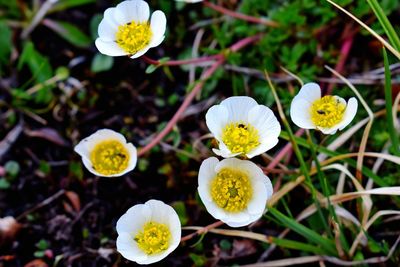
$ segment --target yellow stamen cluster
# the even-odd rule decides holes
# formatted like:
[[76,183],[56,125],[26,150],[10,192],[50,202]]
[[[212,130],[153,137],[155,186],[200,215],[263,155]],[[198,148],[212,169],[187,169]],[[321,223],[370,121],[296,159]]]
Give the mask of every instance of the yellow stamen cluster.
[[260,144],[258,131],[254,127],[249,124],[239,123],[229,123],[224,129],[222,135],[222,141],[228,148],[232,153],[248,153]]
[[332,127],[342,121],[346,106],[342,103],[336,98],[333,96],[329,95],[321,98],[315,101],[312,105],[310,109],[311,119],[314,124],[319,127],[326,128]]
[[128,151],[120,141],[116,140],[106,140],[97,144],[91,152],[90,155],[90,159],[94,170],[101,174],[106,175],[118,174],[125,170],[128,166],[129,161],[130,157]]
[[168,249],[171,237],[170,231],[167,225],[151,221],[145,224],[142,231],[141,231],[133,238],[137,243],[138,247],[147,254],[150,255],[159,253]]
[[210,190],[213,201],[220,207],[229,212],[241,212],[247,207],[248,203],[252,197],[253,191],[248,175],[241,171],[232,169],[225,168],[218,172],[216,176],[211,182]]
[[116,42],[123,50],[129,54],[134,54],[141,50],[149,44],[152,36],[152,32],[149,23],[146,22],[140,23],[133,21],[132,22],[124,25],[118,26],[118,30],[116,34]]

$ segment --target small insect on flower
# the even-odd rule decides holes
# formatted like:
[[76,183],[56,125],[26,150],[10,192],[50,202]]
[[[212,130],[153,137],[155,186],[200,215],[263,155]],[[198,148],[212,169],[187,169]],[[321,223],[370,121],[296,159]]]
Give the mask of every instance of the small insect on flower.
[[259,219],[265,211],[266,202],[273,195],[273,188],[270,180],[257,165],[247,160],[242,160],[234,158],[225,159],[220,161],[214,156],[203,161],[200,167],[198,178],[198,191],[201,199],[207,210],[213,217],[222,221],[232,227],[239,227],[247,225]]
[[317,129],[326,134],[335,134],[339,130],[344,129],[354,118],[357,112],[358,103],[355,97],[350,98],[347,103],[343,98],[337,96],[327,95],[321,98],[321,90],[318,84],[314,83],[307,83],[301,88],[299,92],[292,101],[290,111],[290,115],[292,120],[298,127],[306,129]]
[[83,163],[88,170],[97,176],[110,177],[116,177],[127,173],[135,168],[137,160],[137,153],[136,149],[132,144],[127,142],[124,136],[112,130],[106,129],[102,129],[79,142],[74,149],[82,158]]
[[216,154],[225,158],[234,157],[238,155],[244,155],[250,158],[261,154],[275,146],[278,142],[278,138],[281,131],[281,127],[277,119],[271,110],[267,107],[263,105],[259,105],[255,100],[250,97],[244,96],[238,96],[234,97],[230,97],[222,101],[219,105],[215,105],[210,108],[206,114],[206,124],[216,140],[219,142],[219,149],[212,149]]
[[118,252],[124,257],[129,260],[137,262],[139,264],[149,264],[160,261],[176,249],[180,242],[181,236],[181,226],[178,215],[172,207],[158,200],[150,200],[143,204],[139,204],[132,207],[118,220],[116,228],[118,233],[116,244]]
[[96,39],[95,44],[99,51],[103,54],[111,56],[117,56],[130,55],[131,58],[137,58],[143,55],[151,48],[158,46],[164,40],[166,27],[166,19],[165,15],[162,11],[158,10],[153,13],[149,22],[150,11],[147,3],[142,0],[128,0],[122,2],[115,7],[107,9],[104,13],[104,17],[100,23],[98,29],[99,38]]

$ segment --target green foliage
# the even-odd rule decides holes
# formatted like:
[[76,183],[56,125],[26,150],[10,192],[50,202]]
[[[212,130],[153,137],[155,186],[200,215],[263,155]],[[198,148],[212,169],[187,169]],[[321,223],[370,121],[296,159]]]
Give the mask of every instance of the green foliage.
[[70,43],[78,47],[82,48],[86,48],[92,45],[92,41],[90,37],[88,36],[77,27],[67,22],[57,21],[50,20],[48,19],[46,24],[45,25],[52,29],[55,32],[60,36]]
[[56,11],[62,11],[70,8],[77,7],[88,4],[97,2],[95,1],[97,0],[59,0],[56,4],[52,9],[51,11],[55,12]]
[[0,75],[2,74],[3,70],[3,68],[7,66],[11,52],[12,46],[11,31],[10,29],[5,22],[0,20]]
[[36,83],[41,83],[47,80],[52,77],[53,71],[49,61],[47,57],[38,52],[35,48],[32,42],[29,41],[24,44],[22,52],[18,62],[18,67],[17,65],[18,70],[22,70],[23,66],[27,66],[30,70]]
[[114,61],[113,57],[108,56],[98,53],[94,56],[91,66],[91,71],[95,73],[100,72],[107,71],[111,69],[114,63]]
[[6,172],[6,176],[7,174],[12,180],[16,178],[20,171],[20,167],[18,163],[19,162],[13,161],[8,161],[5,165],[4,167]]

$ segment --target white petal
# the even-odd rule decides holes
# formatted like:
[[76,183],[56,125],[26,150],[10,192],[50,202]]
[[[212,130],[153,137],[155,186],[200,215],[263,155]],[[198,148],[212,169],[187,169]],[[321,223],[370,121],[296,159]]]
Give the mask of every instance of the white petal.
[[316,100],[320,98],[321,98],[321,90],[319,85],[315,83],[308,83],[304,85],[303,85],[299,92],[295,97],[295,98],[307,100],[308,102],[312,103]]
[[214,105],[207,111],[206,116],[206,124],[210,131],[213,135],[215,138],[220,139],[222,138],[222,133],[224,128],[228,123],[228,111],[226,107],[221,105]]
[[143,204],[139,204],[132,207],[124,214],[118,219],[116,226],[117,233],[119,234],[124,233],[122,232],[129,233],[135,235],[142,229],[144,224],[151,219],[151,214],[152,216],[151,210],[149,207]]
[[212,151],[217,155],[226,158],[231,158],[239,155],[242,153],[232,153],[221,140],[219,143],[219,149],[217,149],[213,148]]
[[[262,180],[260,180],[258,176],[255,180],[252,185],[253,189],[253,197],[251,200],[248,205],[247,210],[249,214],[254,215],[261,216],[263,213],[265,209],[267,201],[269,195],[267,194],[269,193],[266,187],[266,182]],[[264,174],[263,177],[267,177]]]
[[302,98],[294,98],[291,104],[290,111],[290,116],[294,124],[301,128],[308,129],[314,129],[316,128],[314,124],[311,119],[310,109],[311,107],[311,103],[306,100]]
[[95,42],[95,44],[100,53],[110,56],[120,56],[127,55],[127,54],[123,49],[119,47],[117,43],[113,41],[103,41],[102,39],[98,38],[97,38]]
[[346,109],[344,114],[343,119],[339,126],[339,130],[341,130],[345,128],[348,125],[348,123],[349,125],[356,115],[358,107],[358,102],[356,98],[354,97],[353,97],[348,100],[348,101]]
[[150,46],[148,46],[144,47],[144,48],[140,50],[136,53],[130,56],[130,58],[134,59],[137,58],[138,58],[146,53],[150,48]]
[[260,139],[271,138],[273,139],[278,138],[281,131],[281,127],[277,119],[272,110],[267,107],[263,105],[258,105],[249,110],[248,116],[248,120],[249,124],[257,129],[260,136]]
[[114,16],[115,8],[109,8],[104,12],[104,16],[100,23],[98,27],[98,34],[101,39],[106,42],[113,41],[115,40],[115,36],[118,29],[118,23],[114,20]]
[[159,45],[163,40],[166,29],[166,17],[165,15],[162,11],[158,10],[152,13],[150,24],[151,30],[153,35],[151,41],[149,45],[151,47],[155,47]]
[[233,96],[235,97],[230,97],[222,101],[220,104],[221,105],[226,107],[229,115],[228,120],[230,122],[238,123],[239,122],[247,122],[248,117],[248,113],[252,107],[259,105],[256,102],[253,98],[245,96]]
[[262,141],[259,146],[258,146],[254,149],[246,154],[246,156],[250,159],[256,156],[264,153],[274,147],[279,141],[279,139],[278,138],[272,139],[267,139],[263,140]]
[[248,153],[246,155],[250,158],[263,153],[275,146],[278,142],[278,138],[281,131],[281,127],[277,119],[272,111],[264,105],[259,105],[252,108],[249,112],[248,117],[248,121],[250,125],[254,126],[257,130],[259,134],[260,138],[260,145]]
[[241,212],[235,213],[230,213],[229,215],[224,221],[228,226],[233,227],[241,227],[249,224],[253,221],[250,221],[250,215],[245,211]]
[[317,129],[322,132],[322,133],[327,135],[330,134],[328,135],[333,135],[337,132],[338,128],[337,126],[334,126],[330,128],[325,128],[319,127],[315,128]]
[[116,6],[116,10],[114,14],[114,19],[121,25],[123,25],[133,21],[138,22],[147,22],[149,18],[150,12],[149,6],[146,1],[140,0],[128,0],[122,2]]
[[124,233],[119,234],[117,238],[116,244],[117,250],[122,256],[129,260],[137,262],[141,262],[147,260],[148,256],[138,247],[136,242],[134,240],[134,236],[128,233],[122,232]]

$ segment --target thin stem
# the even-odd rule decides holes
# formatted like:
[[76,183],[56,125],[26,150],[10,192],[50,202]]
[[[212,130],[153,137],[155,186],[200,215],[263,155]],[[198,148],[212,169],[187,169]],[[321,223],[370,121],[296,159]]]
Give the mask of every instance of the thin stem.
[[397,132],[394,126],[393,114],[392,101],[392,95],[391,74],[389,68],[388,56],[387,55],[385,48],[383,48],[384,63],[385,73],[385,96],[386,112],[388,127],[388,132],[389,132],[392,144],[393,152],[396,156],[400,156],[400,152],[399,139]]
[[184,101],[180,107],[171,119],[167,124],[165,128],[147,145],[138,151],[138,157],[142,156],[152,148],[161,142],[164,137],[170,132],[179,120],[181,116],[193,100],[197,94],[201,91],[205,81],[225,62],[225,53],[236,52],[242,48],[261,39],[262,33],[257,35],[253,36],[242,39],[236,43],[231,46],[227,51],[223,51],[222,53],[218,55],[218,61],[213,64],[210,68],[206,70],[201,79],[194,87],[190,93],[186,96]]
[[184,112],[198,93],[200,92],[204,84],[205,80],[207,80],[217,69],[223,62],[224,60],[221,59],[213,64],[203,75],[201,81],[198,82],[190,93],[186,96],[184,101],[180,107],[169,122],[168,122],[166,126],[151,142],[141,149],[140,149],[138,153],[138,158],[144,154],[159,143],[173,128],[176,124]]
[[29,35],[36,27],[41,21],[45,16],[49,10],[58,0],[47,0],[47,1],[43,3],[43,4],[35,15],[34,17],[28,26],[22,31],[21,36],[22,39],[26,39]]
[[324,196],[328,199],[327,207],[330,214],[330,215],[338,226],[340,233],[339,237],[341,245],[345,248],[347,252],[349,248],[347,241],[344,237],[343,230],[342,232],[342,227],[339,221],[335,211],[329,199],[330,193],[330,191],[328,185],[326,176],[324,174],[321,169],[321,166],[316,154],[317,149],[315,144],[313,142],[309,130],[306,130],[307,139],[312,156],[313,160],[315,163],[317,176],[321,185]]
[[221,221],[217,221],[211,224],[206,226],[199,229],[195,232],[185,236],[181,238],[181,242],[184,242],[189,240],[193,238],[198,235],[205,233],[210,230],[214,228],[216,228],[224,224],[225,223]]
[[241,13],[230,10],[218,5],[212,3],[207,1],[202,1],[203,5],[218,12],[228,16],[232,17],[249,22],[259,24],[261,24],[272,27],[278,27],[279,25],[277,22],[261,18],[251,16]]
[[219,59],[222,57],[219,53],[218,55],[207,56],[198,58],[195,58],[183,60],[172,60],[164,62],[160,62],[159,60],[155,60],[148,57],[144,55],[141,58],[147,63],[152,65],[169,66],[177,66],[191,64],[196,64],[201,63],[214,61]]

